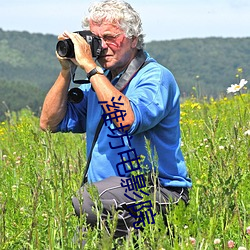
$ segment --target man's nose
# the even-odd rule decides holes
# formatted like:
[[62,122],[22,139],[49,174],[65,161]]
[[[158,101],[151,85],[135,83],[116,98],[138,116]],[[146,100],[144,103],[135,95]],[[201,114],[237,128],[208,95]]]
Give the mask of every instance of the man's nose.
[[108,46],[104,39],[102,38],[101,37],[102,45],[103,50],[104,49],[108,48]]

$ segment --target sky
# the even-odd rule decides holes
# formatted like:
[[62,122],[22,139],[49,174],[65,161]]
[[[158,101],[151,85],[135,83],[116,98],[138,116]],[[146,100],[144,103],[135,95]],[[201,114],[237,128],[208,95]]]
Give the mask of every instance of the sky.
[[[127,0],[141,16],[145,38],[145,42],[189,38],[222,37],[250,37],[250,0]],[[59,35],[66,30],[71,31],[75,31],[81,29],[81,22],[83,18],[87,13],[89,5],[95,0],[7,0],[0,0],[0,28],[6,30],[27,31],[31,33],[38,33]]]

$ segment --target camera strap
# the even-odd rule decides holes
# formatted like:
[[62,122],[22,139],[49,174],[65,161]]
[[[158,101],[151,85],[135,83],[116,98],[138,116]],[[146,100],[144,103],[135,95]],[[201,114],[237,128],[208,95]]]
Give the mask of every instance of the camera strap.
[[[122,92],[128,85],[132,79],[140,69],[147,65],[150,61],[146,61],[146,56],[143,51],[144,50],[139,50],[136,56],[131,62],[114,87],[118,89],[118,90]],[[98,124],[95,134],[92,144],[90,152],[88,158],[84,172],[84,174],[81,186],[83,186],[87,181],[87,174],[92,156],[92,153],[96,142],[103,125],[104,121],[104,120],[101,116],[101,118]]]

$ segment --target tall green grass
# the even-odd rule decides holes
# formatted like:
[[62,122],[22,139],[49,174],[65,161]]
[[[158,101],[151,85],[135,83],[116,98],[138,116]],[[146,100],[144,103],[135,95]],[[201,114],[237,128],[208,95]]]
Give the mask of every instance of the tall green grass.
[[[86,234],[87,238],[87,244],[85,249],[112,249],[115,245],[117,249],[148,249],[228,249],[228,240],[234,241],[235,250],[242,246],[250,250],[250,236],[246,230],[250,223],[250,134],[250,112],[249,108],[250,98],[249,94],[216,100],[202,100],[198,101],[194,98],[185,101],[181,106],[181,123],[183,144],[182,148],[193,183],[193,187],[190,191],[190,203],[186,208],[181,204],[172,208],[167,216],[167,220],[172,223],[166,226],[163,221],[162,215],[158,214],[155,218],[155,224],[150,224],[135,237],[133,230],[126,240],[113,240],[103,228],[101,221],[99,230],[90,228]],[[6,113],[6,120],[0,124],[0,249],[81,249],[76,238],[82,237],[77,233],[76,228],[86,224],[84,215],[80,221],[75,217],[71,202],[71,198],[79,188],[85,164],[85,139],[83,134],[53,134],[40,132],[38,119],[28,109],[17,113]],[[116,219],[108,221],[112,233],[115,229]],[[96,207],[97,213],[100,205],[97,201]]]

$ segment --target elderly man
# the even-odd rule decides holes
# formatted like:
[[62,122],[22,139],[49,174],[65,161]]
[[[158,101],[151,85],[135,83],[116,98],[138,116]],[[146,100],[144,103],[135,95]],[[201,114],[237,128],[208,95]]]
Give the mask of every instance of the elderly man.
[[[101,218],[105,221],[108,215],[112,217],[113,210],[118,211],[118,222],[115,237],[125,236],[132,227],[139,228],[147,223],[154,223],[155,212],[148,209],[152,203],[145,203],[144,195],[151,197],[156,186],[156,200],[157,210],[166,213],[167,204],[183,201],[188,204],[188,190],[191,186],[191,181],[188,177],[185,162],[181,151],[179,90],[176,82],[170,71],[158,63],[144,50],[144,46],[141,20],[137,12],[126,2],[115,0],[107,0],[93,4],[89,9],[89,15],[84,19],[83,24],[84,29],[89,29],[101,42],[101,52],[95,60],[92,54],[90,44],[78,33],[66,32],[59,36],[59,40],[70,39],[74,45],[74,58],[61,57],[57,54],[58,59],[61,65],[61,70],[57,79],[45,98],[40,121],[40,125],[43,130],[80,133],[86,132],[87,138],[87,145],[88,167],[85,180],[97,188],[103,207]],[[77,215],[85,214],[90,225],[95,226],[97,219],[92,208],[94,204],[88,192],[84,181],[80,191],[83,202],[79,202],[79,198],[73,198],[73,204]],[[69,87],[72,80],[72,72],[76,66],[87,74],[89,84],[84,84],[79,87],[83,94],[83,98],[77,103],[70,101],[68,94]],[[142,210],[135,206],[144,204],[148,214],[142,214]],[[142,191],[148,178],[148,192]],[[151,150],[147,150],[145,141],[149,141]],[[151,172],[155,172],[156,178],[152,178]],[[98,124],[103,119],[103,125]],[[136,170],[140,170],[140,175]]]

